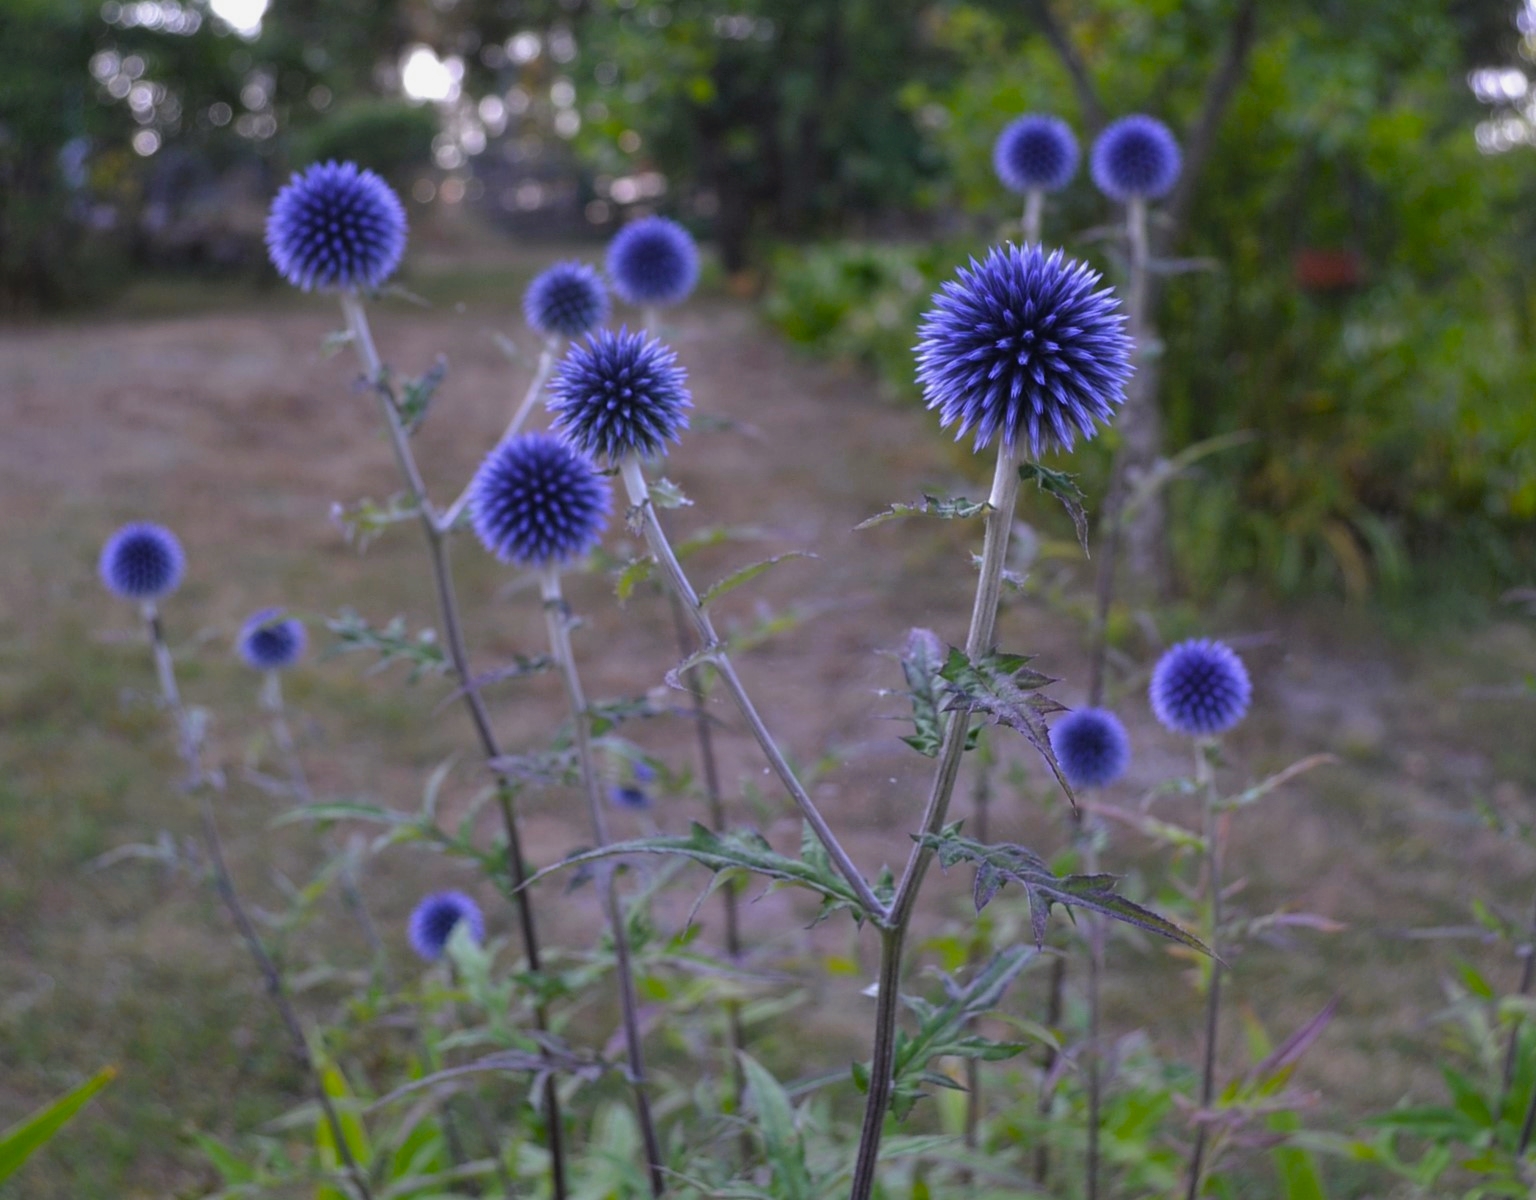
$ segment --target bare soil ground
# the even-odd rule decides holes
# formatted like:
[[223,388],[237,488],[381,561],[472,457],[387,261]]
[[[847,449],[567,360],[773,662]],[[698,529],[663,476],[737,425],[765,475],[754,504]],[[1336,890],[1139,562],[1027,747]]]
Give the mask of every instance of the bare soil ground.
[[[189,553],[188,582],[166,607],[190,698],[214,711],[216,746],[236,781],[222,815],[242,883],[262,905],[279,906],[278,879],[314,863],[313,832],[268,827],[284,805],[239,780],[241,761],[265,753],[253,682],[232,658],[230,640],[247,612],[277,603],[307,617],[317,645],[329,641],[320,619],[349,604],[378,623],[404,613],[413,630],[436,622],[418,529],[401,524],[360,556],[327,518],[332,502],[396,492],[393,463],[349,354],[325,357],[319,345],[340,322],[328,301],[278,295],[232,306],[0,331],[0,556],[0,1127],[100,1063],[118,1063],[121,1079],[27,1177],[18,1196],[164,1197],[208,1184],[186,1130],[247,1131],[276,1115],[275,1093],[298,1088],[257,984],[210,898],[146,862],[92,868],[114,846],[194,829],[166,734],[146,696],[153,682],[131,611],[104,594],[94,574],[99,543],[123,520],[154,519],[175,528]],[[1346,929],[1256,950],[1239,964],[1236,993],[1278,1031],[1338,993],[1341,1011],[1304,1073],[1322,1096],[1316,1120],[1435,1091],[1424,1057],[1444,977],[1459,954],[1507,981],[1515,969],[1475,944],[1408,939],[1411,926],[1463,925],[1477,896],[1521,914],[1529,900],[1530,856],[1482,829],[1475,803],[1527,814],[1536,788],[1530,701],[1468,698],[1466,688],[1516,680],[1536,669],[1536,636],[1513,620],[1433,633],[1412,644],[1382,635],[1370,610],[1317,605],[1292,613],[1248,602],[1237,592],[1198,622],[1185,610],[1160,614],[1161,637],[1196,631],[1250,637],[1256,712],[1231,740],[1232,780],[1254,777],[1321,749],[1341,756],[1240,820],[1230,870],[1248,880],[1240,902],[1256,913],[1281,902],[1338,918]],[[962,523],[902,522],[854,534],[858,520],[931,487],[978,495],[987,470],[953,447],[926,413],[889,404],[864,376],[802,360],[760,327],[748,306],[711,293],[669,318],[667,331],[689,371],[700,413],[739,423],[690,435],[664,468],[696,503],[668,516],[680,534],[722,522],[759,528],[761,543],[723,545],[696,560],[701,579],[792,548],[818,557],[785,564],[721,603],[725,625],[746,629],[768,611],[797,610],[804,620],[747,655],[743,671],[781,739],[802,764],[832,756],[815,789],[861,865],[900,864],[922,801],[928,763],[897,743],[894,650],[914,624],[963,640],[975,530]],[[456,754],[446,804],[463,805],[482,779],[467,725],[441,684],[364,675],[362,660],[342,656],[295,672],[289,687],[316,790],[412,806],[431,767]],[[508,364],[491,330],[531,345],[518,308],[526,261],[421,279],[436,306],[384,305],[374,328],[386,359],[413,374],[444,352],[452,370],[416,447],[439,502],[455,493],[502,429],[529,367]],[[589,690],[600,697],[653,689],[677,656],[666,606],[648,593],[619,609],[608,577],[592,572],[570,582]],[[454,551],[474,658],[481,670],[541,647],[537,598],[465,537]],[[1181,969],[1156,946],[1126,946],[1111,1020],[1187,1048],[1196,1021]],[[1015,596],[999,628],[1004,647],[1037,653],[1066,703],[1081,702],[1085,663],[1080,626],[1054,605]],[[397,851],[374,863],[364,889],[391,938],[425,888],[474,883],[443,859]],[[861,977],[826,987],[804,1073],[833,1069],[854,1057],[871,1010]],[[731,795],[761,792],[770,806],[738,811],[791,842],[797,827],[729,710],[717,705]],[[1133,669],[1118,694],[1138,752],[1124,802],[1184,767],[1185,749],[1153,726]],[[557,721],[553,679],[499,688],[494,713],[508,746],[533,746]],[[1000,790],[995,832],[1051,850],[1063,835],[1034,799],[1045,785],[1027,754],[1010,753],[1032,782]],[[574,796],[544,795],[529,813],[530,856],[546,863],[586,840]],[[551,940],[587,937],[592,914],[552,886],[543,904]],[[687,725],[663,719],[633,732],[681,766],[691,755]],[[1118,833],[1107,865],[1157,867],[1144,846]],[[749,910],[749,932],[779,928],[788,902],[775,895]],[[962,915],[964,879],[938,880],[930,911]],[[840,927],[831,937],[873,969],[874,946]],[[671,829],[701,812],[681,802],[657,815]],[[633,550],[617,527],[605,547],[620,562]],[[479,889],[496,926],[511,927],[492,893]],[[1020,518],[1058,527],[1030,497]],[[1141,642],[1125,648],[1141,664],[1154,652]]]

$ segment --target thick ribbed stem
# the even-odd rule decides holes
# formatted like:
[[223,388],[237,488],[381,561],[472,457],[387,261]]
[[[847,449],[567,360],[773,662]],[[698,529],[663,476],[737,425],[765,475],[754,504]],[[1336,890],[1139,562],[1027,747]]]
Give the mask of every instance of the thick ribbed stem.
[[887,915],[886,907],[876,896],[793,771],[747,693],[709,617],[675,555],[649,499],[649,491],[638,460],[632,456],[619,465],[630,503],[640,511],[647,543],[666,580],[706,647],[727,691],[781,783],[795,803],[834,864],[853,889],[865,910],[878,923],[883,923]]
[[1209,1121],[1205,1119],[1215,1094],[1215,1074],[1221,998],[1222,971],[1220,937],[1222,918],[1222,888],[1219,825],[1214,778],[1207,744],[1202,740],[1196,744],[1196,781],[1202,796],[1206,867],[1207,904],[1209,916],[1210,977],[1208,986],[1205,1022],[1205,1039],[1199,1105],[1201,1115],[1190,1160],[1186,1200],[1195,1200],[1200,1195],[1208,1139]]
[[[501,758],[502,752],[470,668],[449,561],[444,525],[435,515],[374,344],[364,308],[355,292],[342,292],[342,307],[368,381],[375,389],[399,469],[418,508],[429,551],[445,645],[458,687],[487,761]],[[508,875],[528,966],[536,975],[541,969],[541,957],[530,893],[525,886],[528,878],[515,809],[512,784],[498,776],[497,799],[507,843]],[[544,1101],[554,1200],[565,1200],[567,1188],[563,1122],[554,1071],[545,1078]],[[535,1025],[541,1033],[549,1029],[547,1006],[541,1004],[535,1007]]]
[[[651,1192],[657,1198],[665,1192],[665,1166],[648,1096],[638,998],[625,919],[618,894],[616,877],[610,866],[600,868],[607,919],[615,952],[621,1014],[629,1075],[646,1155]],[[569,614],[562,595],[558,567],[549,567],[543,572],[541,583],[551,654],[562,677],[573,724],[578,761],[596,848],[611,844],[600,780],[592,751],[589,714],[569,636]]]
[[1041,238],[1044,197],[1042,189],[1034,188],[1027,191],[1022,221],[1023,238],[1026,244],[1040,244]]
[[[882,940],[881,970],[869,1087],[850,1200],[870,1200],[875,1183],[880,1142],[892,1092],[902,950],[906,932],[932,851],[917,839],[898,884]],[[965,654],[974,660],[992,650],[1006,555],[1020,480],[1018,455],[1012,447],[1000,446],[989,501],[981,565]],[[970,725],[969,711],[962,708],[949,717],[927,806],[920,828],[921,835],[939,835],[945,823]]]

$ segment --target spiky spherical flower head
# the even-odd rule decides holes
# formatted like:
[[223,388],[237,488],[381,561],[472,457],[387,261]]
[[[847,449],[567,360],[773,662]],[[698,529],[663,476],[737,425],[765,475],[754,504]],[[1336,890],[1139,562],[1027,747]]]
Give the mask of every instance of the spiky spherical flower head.
[[625,226],[611,241],[606,256],[607,273],[615,291],[626,303],[638,306],[669,306],[680,302],[690,294],[697,282],[699,267],[697,248],[691,235],[676,222],[652,215]]
[[1170,129],[1156,118],[1138,114],[1116,120],[1106,127],[1095,142],[1091,152],[1090,173],[1097,187],[1112,199],[1125,202],[1133,198],[1156,199],[1168,193],[1178,178],[1181,162],[1180,148]]
[[135,522],[124,526],[111,535],[103,547],[99,560],[99,574],[105,586],[116,595],[132,600],[145,601],[157,600],[175,591],[184,576],[185,557],[178,539],[165,527],[153,523]]
[[1050,741],[1060,767],[1073,788],[1105,787],[1119,779],[1129,765],[1131,753],[1129,738],[1121,721],[1109,710],[1089,707],[1072,711],[1050,730]]
[[1055,116],[1029,114],[1015,120],[1006,127],[995,142],[993,154],[994,169],[1002,183],[1012,191],[1023,194],[1033,190],[1056,191],[1065,186],[1075,174],[1079,159],[1078,143],[1068,124]]
[[1209,638],[1184,641],[1167,650],[1155,667],[1148,692],[1154,715],[1171,732],[1204,738],[1222,733],[1236,725],[1247,712],[1251,699],[1251,682],[1243,661],[1224,643]]
[[445,891],[428,896],[419,903],[409,919],[408,936],[412,949],[425,960],[434,961],[441,957],[455,929],[463,922],[476,944],[484,941],[484,920],[480,909],[473,899],[460,891]]
[[548,405],[556,429],[581,451],[595,459],[606,458],[615,465],[632,454],[646,459],[666,454],[666,441],[676,442],[688,424],[687,410],[692,406],[685,373],[670,348],[646,334],[621,328],[617,333],[602,329],[569,349],[550,380]]
[[287,281],[305,291],[379,287],[397,269],[406,245],[407,224],[405,211],[394,191],[376,174],[353,163],[324,162],[295,175],[273,200],[266,224],[266,242],[272,263]]
[[998,436],[1008,449],[1024,447],[1036,457],[1049,448],[1072,449],[1077,434],[1090,439],[1124,399],[1132,349],[1119,303],[1108,289],[1096,290],[1101,275],[1058,250],[1046,255],[1039,246],[995,246],[980,265],[974,260],[940,290],[919,329],[917,377],[929,408],[939,410],[942,426],[957,425],[957,438],[973,433],[978,451]]
[[486,457],[472,482],[469,506],[473,528],[486,548],[506,563],[536,567],[562,563],[584,556],[602,535],[611,502],[610,487],[584,455],[567,443],[546,433],[528,433],[505,440]]
[[307,645],[306,627],[297,618],[285,618],[282,610],[273,608],[259,611],[251,615],[243,625],[236,642],[237,652],[246,664],[257,670],[279,670],[292,666],[302,658]]
[[607,291],[597,271],[586,264],[572,261],[557,264],[538,274],[524,295],[524,315],[532,329],[547,336],[574,338],[599,326],[608,318],[610,307]]

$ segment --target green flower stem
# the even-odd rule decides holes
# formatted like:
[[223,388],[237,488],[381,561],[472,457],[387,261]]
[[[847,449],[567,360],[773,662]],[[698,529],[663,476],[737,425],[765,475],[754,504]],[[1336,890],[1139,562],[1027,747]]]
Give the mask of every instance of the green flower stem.
[[281,975],[254,926],[234,884],[225,858],[213,808],[213,794],[223,789],[222,774],[207,769],[203,760],[201,731],[183,703],[176,680],[173,661],[155,603],[147,602],[142,607],[162,699],[175,721],[179,753],[189,773],[188,788],[198,793],[203,836],[215,888],[254,960],[288,1034],[295,1057],[306,1069],[346,1175],[359,1200],[372,1200],[372,1191],[344,1136],[342,1126]]
[[639,512],[649,548],[674,594],[678,597],[732,699],[777,776],[837,868],[856,893],[862,906],[877,924],[883,924],[889,915],[885,905],[879,900],[791,768],[745,690],[725,648],[699,598],[676,557],[649,497],[649,491],[638,458],[630,456],[620,464],[620,471],[631,505]]
[[1025,205],[1022,220],[1022,231],[1025,244],[1040,244],[1043,219],[1044,193],[1042,189],[1032,187],[1026,194]]
[[[921,885],[933,853],[918,839],[915,843],[896,890],[883,937],[877,1001],[876,1026],[867,1100],[850,1200],[870,1200],[875,1182],[879,1146],[891,1098],[903,944]],[[973,660],[992,650],[1006,556],[1019,487],[1019,456],[1016,448],[1000,444],[985,526],[983,554],[965,654]],[[949,718],[920,833],[937,836],[945,824],[970,725],[968,710],[960,709]]]
[[[356,291],[341,292],[342,309],[368,380],[376,391],[397,463],[420,513],[428,548],[446,647],[458,686],[487,761],[502,758],[502,751],[470,668],[449,560],[446,527],[435,515],[372,337],[365,310]],[[498,805],[505,833],[508,875],[529,971],[540,973],[542,959],[533,912],[512,787],[498,775],[496,787]],[[544,1081],[544,1103],[554,1200],[566,1200],[567,1186],[563,1121],[555,1076],[551,1071]],[[548,1007],[540,1003],[535,1009],[535,1024],[540,1033],[549,1031]]]
[[1210,760],[1211,743],[1203,739],[1196,743],[1196,782],[1203,799],[1203,831],[1205,847],[1207,903],[1209,923],[1208,943],[1211,953],[1205,1024],[1205,1040],[1196,1137],[1190,1160],[1186,1200],[1197,1200],[1203,1180],[1209,1124],[1204,1118],[1215,1096],[1215,1073],[1221,999],[1222,970],[1220,936],[1222,920],[1222,887],[1219,820],[1214,776]]
[[[600,870],[610,936],[613,941],[629,1076],[646,1154],[652,1196],[660,1197],[666,1191],[663,1156],[648,1097],[638,999],[625,918],[618,894],[616,874],[607,866]],[[578,763],[597,849],[611,844],[601,785],[594,758],[589,723],[590,716],[570,641],[570,614],[563,597],[558,567],[550,566],[540,576],[551,654],[561,675],[574,726]]]
[[[1101,705],[1105,686],[1109,618],[1114,596],[1118,561],[1130,483],[1126,480],[1123,454],[1117,454],[1099,527],[1105,543],[1099,556],[1095,584],[1095,602],[1087,704],[1094,707]],[[1127,206],[1127,235],[1129,254],[1126,308],[1128,329],[1137,357],[1145,350],[1147,325],[1146,316],[1149,252],[1146,203],[1142,197],[1132,197]]]
[[[562,340],[555,334],[545,339],[531,382],[523,398],[497,444],[503,443],[520,433],[527,422],[548,381],[561,348]],[[444,532],[452,531],[470,500],[471,484],[466,484],[465,488],[438,520],[438,528]]]
[[[1083,914],[1088,945],[1087,1010],[1087,1140],[1085,1160],[1085,1200],[1099,1200],[1100,1141],[1103,1088],[1101,1046],[1102,982],[1105,953],[1106,923],[1099,914]],[[1096,819],[1084,812],[1079,819],[1079,828],[1085,841],[1084,870],[1091,875],[1099,872],[1098,831],[1088,823]]]

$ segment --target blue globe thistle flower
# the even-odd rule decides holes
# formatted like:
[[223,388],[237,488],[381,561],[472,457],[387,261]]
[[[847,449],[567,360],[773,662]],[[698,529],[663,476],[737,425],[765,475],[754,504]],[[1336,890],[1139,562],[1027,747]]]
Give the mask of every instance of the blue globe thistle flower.
[[1057,250],[1047,255],[1037,246],[1018,247],[1010,244],[993,248],[980,265],[973,259],[954,281],[944,284],[918,330],[917,377],[929,408],[941,412],[941,426],[957,425],[957,438],[973,432],[978,451],[1000,436],[1006,448],[1026,446],[1033,457],[1052,447],[1071,451],[1077,434],[1090,439],[1123,401],[1132,344],[1124,329],[1125,318],[1111,290],[1096,290],[1101,275]]
[[631,784],[629,785],[615,785],[610,789],[609,798],[614,807],[633,811],[644,811],[650,809],[652,801],[648,793],[638,786]]
[[542,566],[570,561],[587,553],[601,537],[611,502],[610,487],[588,460],[569,444],[548,434],[530,433],[507,439],[487,456],[471,484],[470,511],[473,528],[486,548],[503,561],[523,566]]
[[1091,154],[1090,173],[1097,187],[1112,199],[1123,202],[1134,198],[1154,199],[1167,195],[1177,180],[1181,164],[1181,151],[1172,133],[1164,123],[1152,117],[1138,114],[1119,119],[1107,126],[1094,143]]
[[1102,787],[1111,784],[1123,775],[1130,762],[1131,752],[1129,738],[1121,721],[1109,710],[1089,707],[1073,711],[1061,719],[1050,731],[1050,741],[1058,762],[1069,783],[1075,788]]
[[685,411],[692,406],[684,372],[671,349],[647,334],[622,328],[616,333],[603,329],[570,348],[551,379],[547,404],[554,420],[554,428],[582,452],[595,459],[605,457],[615,464],[632,454],[647,458],[666,454],[665,441],[677,441],[689,422]]
[[609,298],[601,278],[594,268],[579,262],[563,262],[550,267],[535,278],[525,294],[523,303],[525,316],[530,326],[542,335],[574,338],[595,328],[607,320],[610,310]]
[[245,622],[237,638],[236,646],[238,654],[252,668],[258,670],[279,670],[294,665],[303,655],[307,645],[307,632],[302,622],[295,618],[284,618],[282,609],[270,608],[253,613]]
[[1234,727],[1247,712],[1251,698],[1251,681],[1241,658],[1224,643],[1209,639],[1192,639],[1173,646],[1161,657],[1153,672],[1148,693],[1155,717],[1171,732],[1193,736],[1213,736]]
[[111,535],[103,547],[98,564],[99,574],[105,586],[116,595],[132,600],[146,601],[159,599],[175,591],[184,576],[185,558],[180,543],[171,531],[157,524],[136,522],[124,526]]
[[455,929],[463,922],[476,944],[484,941],[484,920],[480,909],[473,899],[460,891],[445,891],[428,896],[420,902],[410,916],[408,928],[409,942],[417,954],[425,960],[434,961],[442,956]]
[[1066,122],[1054,116],[1029,114],[1015,120],[1005,127],[994,144],[993,163],[996,174],[1007,188],[1021,194],[1034,190],[1055,191],[1065,186],[1075,174],[1079,159],[1079,149],[1076,137]]
[[287,281],[305,291],[320,289],[378,288],[395,271],[404,253],[407,228],[405,209],[393,191],[377,174],[351,163],[325,162],[310,167],[279,191],[271,206],[266,225],[266,242],[272,263]]
[[699,267],[697,248],[691,235],[679,224],[663,217],[651,216],[636,221],[622,228],[609,245],[606,258],[607,272],[615,292],[627,303],[638,306],[677,304],[689,295],[697,282]]

